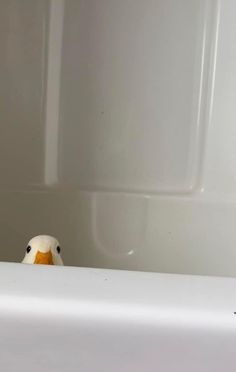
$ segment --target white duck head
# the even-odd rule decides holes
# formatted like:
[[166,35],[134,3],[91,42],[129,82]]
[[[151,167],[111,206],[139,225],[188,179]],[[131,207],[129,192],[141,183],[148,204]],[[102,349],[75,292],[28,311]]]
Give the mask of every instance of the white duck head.
[[46,235],[40,235],[31,239],[28,244],[26,250],[25,256],[22,263],[34,264],[55,265],[64,265],[60,255],[60,251],[61,251],[59,243],[54,237]]

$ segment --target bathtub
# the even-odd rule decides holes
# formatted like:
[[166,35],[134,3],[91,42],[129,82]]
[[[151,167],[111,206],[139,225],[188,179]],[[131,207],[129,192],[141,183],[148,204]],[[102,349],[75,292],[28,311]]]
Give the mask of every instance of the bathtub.
[[52,267],[1,263],[0,268],[0,327],[1,331],[0,352],[0,367],[2,371],[48,371],[52,372],[77,371],[128,371],[155,371],[172,372],[234,371],[236,367],[235,353],[236,335],[236,299],[234,295],[236,288],[236,279],[227,278],[164,274],[70,267]]

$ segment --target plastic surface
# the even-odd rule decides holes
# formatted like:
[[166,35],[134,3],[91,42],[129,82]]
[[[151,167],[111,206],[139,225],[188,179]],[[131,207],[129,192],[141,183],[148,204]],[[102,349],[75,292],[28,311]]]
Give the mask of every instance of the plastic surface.
[[1,54],[0,69],[2,73],[0,123],[1,130],[0,149],[0,260],[5,261],[20,261],[28,239],[39,234],[49,234],[57,237],[62,244],[64,263],[68,265],[193,274],[236,276],[236,236],[235,232],[236,210],[236,158],[235,153],[236,123],[235,96],[236,92],[235,1],[183,0],[177,2],[144,0],[130,1],[103,0],[99,1],[54,0],[48,1],[10,0],[0,4],[0,27]]
[[2,57],[0,61],[1,80],[0,93],[1,98],[0,107],[0,124],[1,128],[0,149],[0,183],[1,187],[16,187],[41,183],[43,179],[44,169],[43,159],[44,155],[44,110],[43,106],[44,96],[44,87],[46,64],[46,51],[48,8],[48,2],[44,0],[36,1],[25,0],[19,1],[11,0],[0,2],[0,51]]
[[37,266],[16,264],[0,264],[0,325],[1,329],[0,352],[0,367],[2,371],[69,372],[81,371],[86,372],[96,371],[113,372],[129,371],[142,372],[146,370],[153,372],[160,370],[164,372],[210,372],[235,371],[236,366],[235,355],[236,331],[236,302],[235,297],[236,279],[193,277],[103,270]]
[[[236,2],[232,0],[129,0],[49,0],[9,0],[0,2],[1,85],[0,90],[0,260],[5,261],[20,261],[29,238],[39,234],[49,234],[57,237],[61,243],[63,259],[67,265],[194,274],[236,276],[236,176],[236,125],[235,97],[236,93]],[[235,371],[236,318],[235,279],[186,276],[135,272],[36,266],[0,263],[0,371],[69,372],[113,371],[210,372]]]
[[203,94],[202,88],[204,71],[208,68],[207,35],[212,27],[207,1],[184,1],[180,3],[171,1],[135,0],[129,1],[103,0],[98,2],[94,0],[85,1],[69,0],[65,4],[62,58],[61,96],[60,119],[60,148],[58,170],[60,183],[76,185],[82,187],[149,192],[166,191],[188,191],[195,187],[198,163],[198,155],[201,145],[199,132],[205,120],[201,115]]

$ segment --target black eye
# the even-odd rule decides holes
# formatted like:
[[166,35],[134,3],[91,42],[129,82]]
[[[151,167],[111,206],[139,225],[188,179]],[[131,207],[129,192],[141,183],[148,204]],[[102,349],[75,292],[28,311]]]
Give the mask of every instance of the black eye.
[[56,248],[58,253],[60,254],[61,250],[61,249],[58,245],[57,248]]
[[31,250],[31,246],[27,246],[26,252],[29,253]]

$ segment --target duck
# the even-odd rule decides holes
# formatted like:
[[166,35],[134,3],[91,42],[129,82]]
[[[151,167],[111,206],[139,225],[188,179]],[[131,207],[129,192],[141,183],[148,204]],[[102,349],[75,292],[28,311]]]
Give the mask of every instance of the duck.
[[61,256],[61,250],[60,245],[58,241],[55,237],[47,235],[39,235],[32,238],[29,242],[26,249],[25,255],[21,263],[28,264],[34,264],[53,265],[57,265],[62,266],[63,262]]

